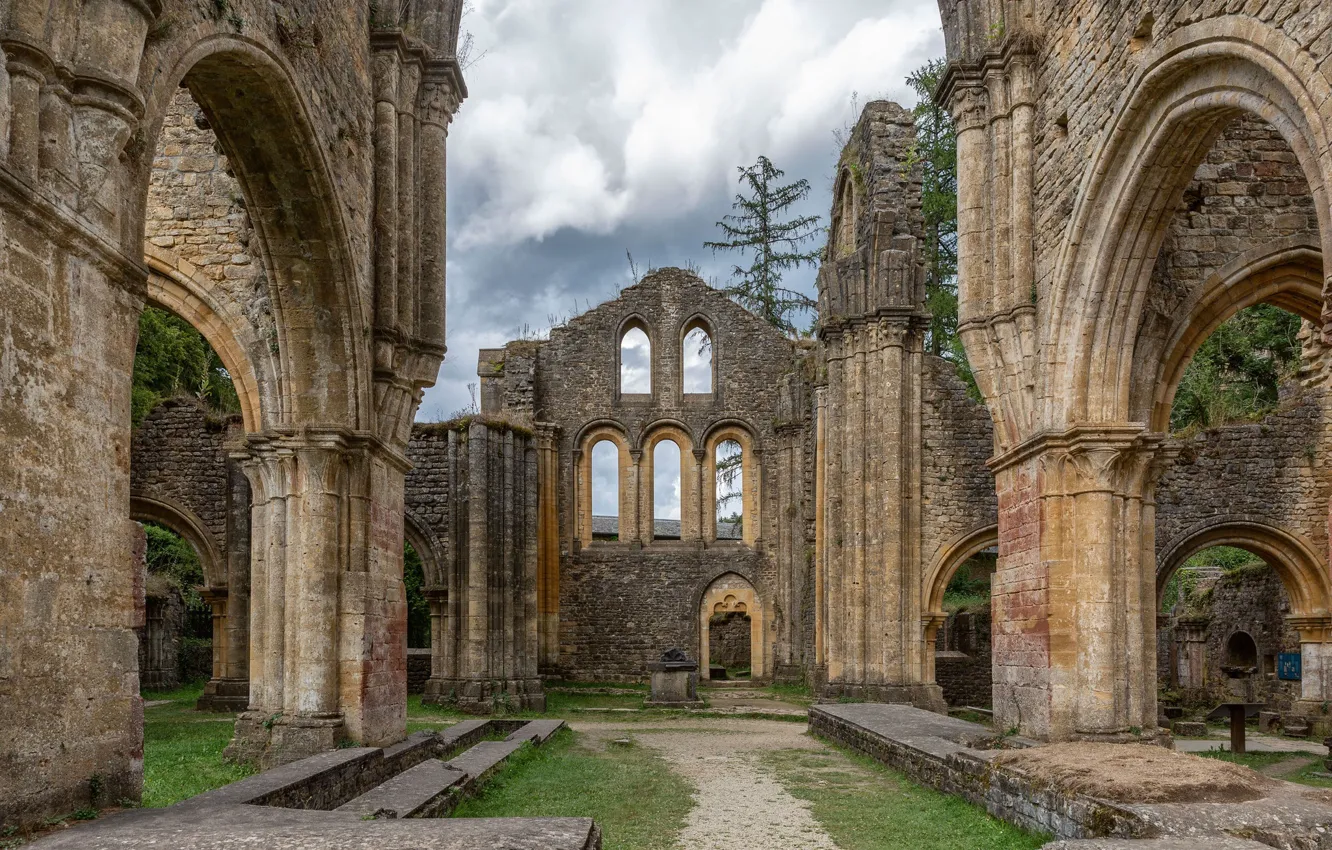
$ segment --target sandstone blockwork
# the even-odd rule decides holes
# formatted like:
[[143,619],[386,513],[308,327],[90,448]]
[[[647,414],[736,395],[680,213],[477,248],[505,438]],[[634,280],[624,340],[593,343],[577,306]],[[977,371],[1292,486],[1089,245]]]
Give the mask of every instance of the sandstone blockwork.
[[[131,555],[136,532],[131,516],[169,515],[203,555],[219,630],[235,609],[251,609],[242,627],[215,641],[215,685],[241,683],[249,709],[238,728],[233,754],[270,765],[345,741],[388,743],[403,737],[405,702],[402,491],[412,419],[423,388],[434,381],[444,350],[445,150],[449,123],[466,91],[455,54],[461,1],[229,0],[78,0],[6,5],[0,37],[6,72],[0,76],[0,234],[0,450],[0,717],[0,819],[4,826],[138,796],[143,772],[137,629],[143,625],[143,580]],[[236,381],[243,417],[225,463],[188,503],[179,482],[195,472],[202,457],[191,450],[132,480],[129,390],[139,312],[147,300],[178,313],[205,334]],[[166,411],[139,439],[168,438]],[[156,491],[158,504],[144,506],[143,489]]]
[[1327,555],[1326,430],[1321,400],[1310,399],[1264,423],[1180,444],[1168,438],[1172,404],[1190,358],[1212,331],[1242,308],[1266,302],[1296,313],[1326,334],[1332,219],[1327,193],[1332,170],[1331,6],[1325,3],[1151,0],[1123,3],[1004,0],[984,4],[940,1],[949,65],[936,97],[955,117],[959,169],[959,327],[971,366],[996,428],[992,468],[998,497],[999,563],[993,586],[994,707],[997,726],[1045,738],[1154,736],[1158,712],[1155,590],[1183,558],[1208,545],[1235,544],[1260,554],[1283,580],[1304,665],[1294,711],[1320,715],[1332,684],[1332,588]]

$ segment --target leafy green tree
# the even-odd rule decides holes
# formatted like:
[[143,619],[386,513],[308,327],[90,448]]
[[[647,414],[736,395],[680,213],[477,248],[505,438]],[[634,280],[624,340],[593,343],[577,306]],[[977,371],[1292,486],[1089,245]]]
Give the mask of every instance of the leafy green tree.
[[1258,418],[1276,409],[1280,384],[1294,374],[1300,360],[1299,317],[1270,304],[1259,304],[1241,311],[1221,325],[1200,347],[1187,367],[1177,390],[1171,413],[1171,429],[1176,432],[1220,426],[1228,422]]
[[811,189],[808,181],[803,179],[784,185],[779,181],[786,175],[765,156],[760,156],[753,166],[739,167],[739,182],[746,190],[737,194],[732,205],[735,214],[725,216],[717,224],[724,237],[722,241],[708,241],[703,245],[713,251],[739,251],[743,257],[753,255],[749,268],[734,265],[731,281],[723,290],[747,309],[789,334],[797,334],[793,314],[817,308],[817,302],[807,295],[781,285],[783,273],[807,264],[816,264],[822,249],[801,250],[804,244],[822,234],[818,215],[788,217],[791,207],[807,198]]
[[141,313],[132,382],[131,410],[133,426],[137,426],[161,400],[184,395],[200,398],[213,410],[222,413],[240,412],[239,400],[230,377],[218,356],[201,334],[184,320],[170,312],[149,306]]
[[957,250],[957,158],[956,133],[950,112],[934,102],[933,95],[948,67],[945,59],[934,59],[919,67],[907,77],[907,82],[919,99],[912,112],[916,126],[916,141],[910,153],[909,165],[919,164],[922,169],[922,211],[925,229],[923,250],[926,267],[926,307],[931,317],[926,343],[927,350],[952,362],[975,398],[980,399],[958,331]]
[[169,583],[180,591],[189,609],[201,611],[210,609],[197,590],[204,584],[202,565],[197,552],[185,539],[168,528],[153,522],[146,522],[142,524],[146,538],[146,566],[148,574],[164,576]]

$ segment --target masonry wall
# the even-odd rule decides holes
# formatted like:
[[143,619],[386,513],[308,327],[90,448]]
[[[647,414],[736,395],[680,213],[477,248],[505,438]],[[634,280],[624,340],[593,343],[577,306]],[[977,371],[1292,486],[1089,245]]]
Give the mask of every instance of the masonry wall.
[[993,478],[986,464],[993,452],[993,427],[985,405],[969,397],[966,386],[958,376],[952,363],[939,357],[925,356],[922,383],[921,461],[922,465],[922,549],[925,564],[932,563],[942,547],[958,537],[997,523],[997,499]]

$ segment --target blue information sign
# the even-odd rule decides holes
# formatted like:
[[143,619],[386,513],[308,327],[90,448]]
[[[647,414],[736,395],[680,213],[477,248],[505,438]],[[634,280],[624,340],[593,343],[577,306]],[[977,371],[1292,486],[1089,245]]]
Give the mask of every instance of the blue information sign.
[[1277,669],[1278,679],[1296,681],[1301,679],[1301,653],[1280,653],[1278,657]]

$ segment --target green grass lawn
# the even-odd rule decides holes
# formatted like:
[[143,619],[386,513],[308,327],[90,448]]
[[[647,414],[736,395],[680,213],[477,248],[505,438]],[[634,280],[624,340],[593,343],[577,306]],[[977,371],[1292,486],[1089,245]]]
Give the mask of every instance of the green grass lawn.
[[144,783],[143,806],[148,807],[166,806],[252,774],[253,769],[223,761],[222,752],[233,735],[232,715],[194,712],[194,705],[204,689],[201,683],[166,692],[144,692],[145,702],[170,699],[170,704],[144,708]]
[[648,748],[631,745],[599,751],[588,746],[578,734],[566,729],[542,747],[522,750],[486,786],[482,796],[462,802],[454,817],[592,817],[602,829],[604,850],[669,850],[682,827],[692,805],[690,784],[670,771],[665,761]]
[[811,802],[812,814],[839,846],[848,850],[1032,850],[1048,841],[1050,837],[1027,832],[988,815],[984,810],[957,797],[948,796],[914,784],[896,772],[871,759],[839,747],[832,751],[778,750],[762,753],[762,764],[771,771],[793,796]]

